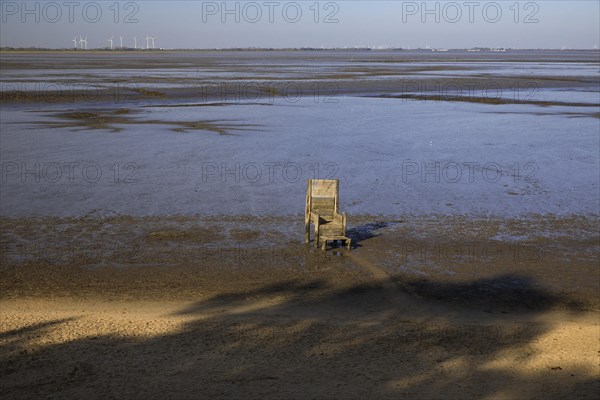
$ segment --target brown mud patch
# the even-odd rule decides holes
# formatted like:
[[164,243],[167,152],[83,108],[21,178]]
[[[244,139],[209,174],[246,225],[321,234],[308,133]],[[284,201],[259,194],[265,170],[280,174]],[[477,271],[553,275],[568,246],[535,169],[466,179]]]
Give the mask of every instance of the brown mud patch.
[[390,95],[384,95],[370,96],[368,97],[395,99],[416,100],[429,101],[462,102],[497,105],[516,104],[520,104],[535,105],[543,107],[556,106],[585,107],[599,108],[598,104],[589,103],[573,102],[543,101],[539,100],[515,99],[496,97],[457,96],[430,95],[420,94],[412,94]]
[[259,127],[254,124],[244,124],[232,122],[212,120],[194,121],[147,120],[132,117],[141,114],[141,111],[128,109],[118,109],[114,110],[98,110],[63,112],[49,115],[63,121],[48,121],[36,122],[36,124],[41,125],[48,128],[80,130],[107,130],[117,134],[125,129],[120,125],[158,125],[169,126],[171,131],[181,133],[186,133],[192,131],[208,131],[217,133],[221,135],[232,135],[234,131],[254,131]]

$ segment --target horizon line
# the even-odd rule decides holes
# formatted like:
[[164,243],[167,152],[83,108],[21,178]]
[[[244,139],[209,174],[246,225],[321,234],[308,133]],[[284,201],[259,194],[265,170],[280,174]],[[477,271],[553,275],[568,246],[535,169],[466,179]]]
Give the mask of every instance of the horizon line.
[[107,47],[85,49],[69,47],[55,48],[28,46],[28,47],[0,46],[0,50],[4,51],[9,50],[50,51],[88,51],[126,52],[135,51],[245,51],[243,50],[252,51],[303,50],[317,51],[346,50],[381,51],[429,51],[433,52],[442,51],[489,50],[489,51],[508,50],[518,51],[537,50],[556,50],[560,51],[571,50],[595,50],[599,52],[600,48],[595,47],[587,48],[563,47],[557,48],[549,47],[527,48],[522,48],[495,46],[484,46],[462,47],[451,48],[443,47],[417,47],[413,48],[395,47],[389,47],[383,48],[364,46],[346,47],[314,47],[310,46],[294,47],[253,47],[255,46],[244,47],[195,48],[139,48],[127,47],[111,49]]

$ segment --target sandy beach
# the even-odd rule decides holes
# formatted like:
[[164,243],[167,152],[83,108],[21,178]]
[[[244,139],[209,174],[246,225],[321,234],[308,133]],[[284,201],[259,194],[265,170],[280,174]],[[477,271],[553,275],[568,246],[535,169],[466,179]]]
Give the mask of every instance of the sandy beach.
[[[359,248],[319,251],[289,236],[288,225],[301,230],[301,219],[277,218],[202,219],[185,217],[3,220],[3,242],[2,293],[2,385],[6,398],[36,398],[55,394],[61,398],[104,398],[108,396],[139,398],[313,398],[563,398],[576,392],[578,398],[594,398],[598,389],[598,237],[593,223],[582,220],[465,220],[461,218],[386,222],[368,217],[358,218],[352,236],[361,238]],[[490,234],[517,235],[541,232],[525,243],[485,240]],[[543,229],[558,232],[567,225],[571,231],[544,240]],[[37,239],[25,245],[22,239],[33,236]],[[78,240],[64,241],[65,233]]]

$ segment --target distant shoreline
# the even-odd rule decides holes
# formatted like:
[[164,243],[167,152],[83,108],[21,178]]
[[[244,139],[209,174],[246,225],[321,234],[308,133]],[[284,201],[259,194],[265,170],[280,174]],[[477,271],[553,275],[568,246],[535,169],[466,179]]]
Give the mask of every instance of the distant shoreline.
[[0,53],[100,53],[122,54],[137,53],[208,52],[264,52],[268,51],[279,52],[296,52],[300,51],[311,52],[379,52],[383,53],[398,52],[412,52],[425,53],[448,52],[481,52],[485,53],[510,52],[554,52],[558,51],[565,52],[593,52],[600,53],[600,49],[534,49],[487,48],[479,47],[475,48],[453,49],[425,49],[421,48],[413,49],[394,48],[386,49],[358,48],[210,48],[188,49],[120,49],[116,50],[106,49],[64,49],[36,48],[23,48],[1,47]]

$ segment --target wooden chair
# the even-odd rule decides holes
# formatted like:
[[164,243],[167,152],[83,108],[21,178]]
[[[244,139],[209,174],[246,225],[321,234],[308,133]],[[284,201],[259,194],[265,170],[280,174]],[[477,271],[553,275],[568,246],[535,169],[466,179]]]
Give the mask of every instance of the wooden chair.
[[340,240],[347,245],[349,250],[351,247],[351,240],[346,235],[346,213],[339,214],[339,180],[327,180],[309,179],[307,187],[305,215],[305,242],[310,243],[310,223],[314,224],[315,228],[315,247],[319,248],[319,244],[322,244],[322,250],[326,250],[327,240]]

